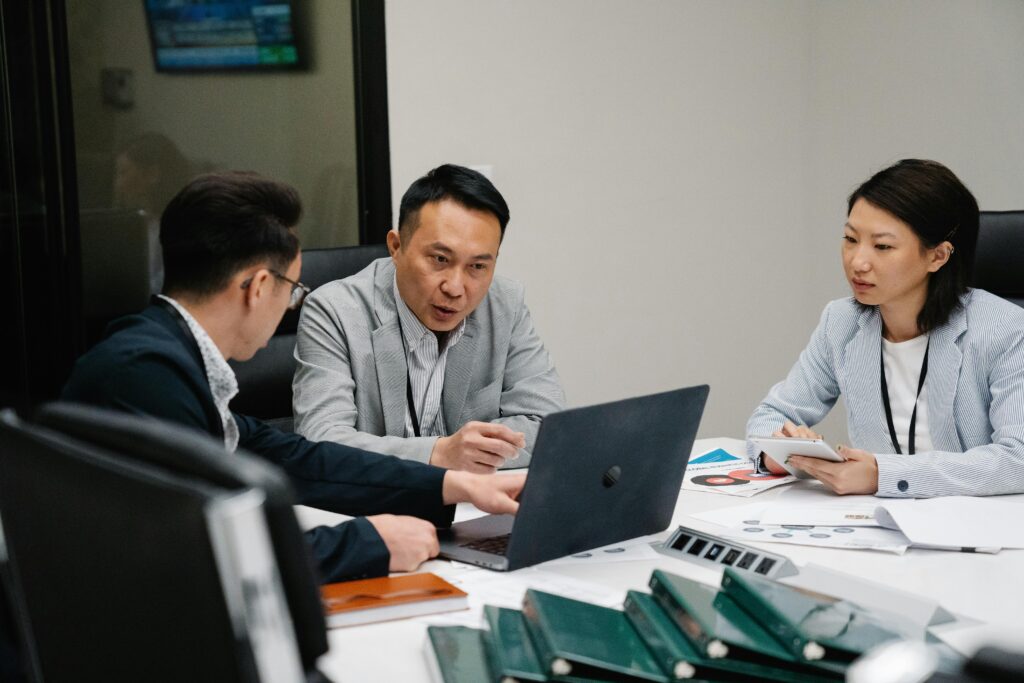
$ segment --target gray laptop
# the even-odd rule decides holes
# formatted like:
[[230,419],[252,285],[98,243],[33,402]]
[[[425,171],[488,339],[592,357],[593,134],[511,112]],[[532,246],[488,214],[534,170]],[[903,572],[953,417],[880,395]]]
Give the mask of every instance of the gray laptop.
[[518,515],[492,515],[454,524],[450,529],[438,530],[442,557],[504,572],[666,529],[670,523],[709,390],[707,384],[694,387],[554,413],[544,419],[535,444],[527,481],[520,497]]

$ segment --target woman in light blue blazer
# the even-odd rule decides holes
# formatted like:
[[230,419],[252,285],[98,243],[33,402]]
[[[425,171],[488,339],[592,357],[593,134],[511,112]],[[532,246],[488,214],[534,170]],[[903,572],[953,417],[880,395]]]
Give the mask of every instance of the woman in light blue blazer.
[[[842,263],[853,296],[828,303],[810,341],[785,379],[773,387],[747,423],[747,435],[817,437],[811,428],[825,417],[839,396],[844,395],[852,447],[838,447],[847,460],[841,464],[792,455],[788,462],[823,482],[836,493],[905,497],[1024,493],[1024,310],[983,290],[969,288],[978,230],[978,206],[973,196],[951,171],[937,162],[907,159],[874,175],[850,195],[842,245]],[[765,455],[761,464],[776,473],[784,470]]]

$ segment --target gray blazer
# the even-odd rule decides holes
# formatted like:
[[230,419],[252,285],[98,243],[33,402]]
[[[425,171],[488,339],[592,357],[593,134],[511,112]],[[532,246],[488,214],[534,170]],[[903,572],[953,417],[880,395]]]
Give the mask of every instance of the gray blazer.
[[812,426],[823,420],[841,393],[845,396],[851,445],[876,454],[879,472],[878,496],[925,497],[948,495],[988,495],[1024,492],[1024,309],[982,290],[970,290],[962,299],[963,305],[946,324],[931,332],[927,378],[929,431],[935,450],[908,455],[894,455],[881,398],[881,317],[876,307],[861,307],[851,297],[829,302],[809,343],[785,380],[774,386],[747,423],[747,435],[767,435],[780,428],[785,419]]
[[[407,365],[393,290],[394,263],[383,257],[351,277],[325,284],[308,297],[302,309],[295,352],[297,368],[293,383],[296,431],[312,441],[326,440],[424,462],[428,461],[437,437],[405,437]],[[469,421],[499,422],[525,434],[527,451],[532,450],[542,417],[565,407],[565,399],[556,370],[532,324],[521,284],[496,275],[482,303],[467,317],[464,337],[448,351],[441,405],[447,432],[452,434]],[[528,454],[508,463],[512,466],[528,465]]]

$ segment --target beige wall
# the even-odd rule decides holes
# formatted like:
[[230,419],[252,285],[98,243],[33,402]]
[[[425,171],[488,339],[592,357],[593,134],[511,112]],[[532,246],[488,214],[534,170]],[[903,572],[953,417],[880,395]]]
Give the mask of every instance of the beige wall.
[[[309,0],[304,3],[311,63],[309,70],[297,72],[227,73],[190,75],[158,73],[154,69],[142,2],[119,0],[75,0],[68,3],[76,133],[80,158],[88,167],[84,183],[96,180],[87,173],[108,173],[114,151],[135,135],[153,130],[172,138],[184,154],[200,166],[256,170],[296,185],[308,211],[301,228],[305,246],[358,243],[354,100],[350,2],[343,0]],[[135,107],[121,111],[104,104],[100,96],[100,70],[105,67],[128,67],[134,71]]]
[[[1024,2],[866,2],[622,0],[391,0],[386,4],[392,165],[395,203],[410,181],[437,163],[489,164],[513,212],[498,271],[523,281],[540,332],[553,353],[573,405],[704,382],[713,387],[701,435],[739,435],[753,406],[793,363],[828,300],[847,294],[837,259],[846,194],[871,173],[906,155],[944,160],[969,184],[984,208],[1021,208],[1024,176],[1024,46]],[[845,440],[845,419],[832,414],[824,427],[830,439]]]

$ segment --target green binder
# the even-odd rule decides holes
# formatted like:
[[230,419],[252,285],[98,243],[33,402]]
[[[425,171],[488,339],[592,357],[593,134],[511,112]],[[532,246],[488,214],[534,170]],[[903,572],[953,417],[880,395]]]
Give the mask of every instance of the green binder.
[[522,612],[545,673],[556,679],[567,676],[620,681],[639,680],[669,683],[670,679],[664,673],[623,612],[535,590],[529,588],[525,594]]
[[520,681],[548,681],[531,639],[524,617],[520,611],[487,605],[484,609],[484,614],[490,630],[484,634],[484,643],[490,664],[494,683],[514,683]]
[[784,648],[756,621],[752,619],[743,611],[725,602],[720,610],[715,604],[717,590],[710,586],[656,569],[649,580],[652,593],[659,604],[673,620],[682,633],[703,656],[712,659],[728,657],[750,660],[775,659],[794,662],[794,657]]
[[833,680],[831,678],[801,673],[788,668],[778,668],[771,665],[732,659],[728,657],[715,659],[704,657],[681,633],[674,622],[650,594],[630,590],[624,604],[625,613],[669,676],[679,680],[690,679],[731,680],[770,680],[797,683],[808,683]]
[[827,661],[849,663],[871,648],[884,642],[912,635],[898,631],[898,620],[887,617],[885,623],[881,618],[854,604],[831,596],[789,586],[760,576],[744,575],[726,567],[722,579],[722,591],[770,632],[797,658],[808,662]]
[[476,683],[489,680],[491,675],[484,647],[481,631],[461,626],[428,626],[427,631],[428,637],[427,660],[433,671],[435,680],[445,683]]

